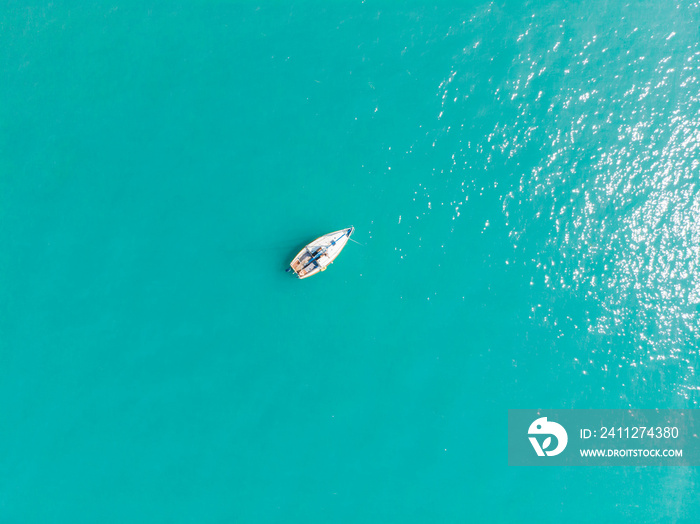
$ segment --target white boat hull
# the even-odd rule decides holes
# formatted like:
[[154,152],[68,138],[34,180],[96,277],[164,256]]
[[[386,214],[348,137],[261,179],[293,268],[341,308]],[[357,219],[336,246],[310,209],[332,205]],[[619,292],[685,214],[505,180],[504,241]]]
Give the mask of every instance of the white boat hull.
[[332,263],[345,246],[348,240],[354,231],[353,227],[348,228],[330,233],[318,238],[303,248],[295,257],[290,264],[290,268],[299,278],[303,279],[323,271]]

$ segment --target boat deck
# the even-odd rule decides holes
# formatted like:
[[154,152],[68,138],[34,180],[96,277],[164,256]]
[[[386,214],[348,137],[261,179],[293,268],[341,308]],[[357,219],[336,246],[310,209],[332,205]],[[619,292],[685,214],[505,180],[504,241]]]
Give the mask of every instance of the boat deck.
[[349,228],[331,233],[318,238],[299,252],[290,264],[290,267],[299,278],[305,278],[325,270],[333,261],[345,245],[354,228]]
[[[307,250],[305,250],[302,254],[295,258],[291,264],[291,269],[295,272],[300,276],[304,276],[316,271],[320,266],[318,257],[313,263],[311,260],[314,255]],[[306,272],[303,274],[300,273],[306,268]]]

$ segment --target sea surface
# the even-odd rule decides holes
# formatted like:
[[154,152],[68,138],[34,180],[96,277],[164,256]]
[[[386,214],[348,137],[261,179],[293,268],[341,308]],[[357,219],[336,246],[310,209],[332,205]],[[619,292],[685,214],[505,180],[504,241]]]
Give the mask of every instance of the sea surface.
[[[697,408],[700,395],[700,7],[699,1],[446,1],[430,7],[418,2],[116,2],[5,2],[0,8],[0,523],[155,523],[698,522],[700,474],[696,468],[508,468],[507,464],[507,410],[517,408]],[[284,271],[293,255],[316,236],[355,225],[353,240],[327,272],[301,282]]]

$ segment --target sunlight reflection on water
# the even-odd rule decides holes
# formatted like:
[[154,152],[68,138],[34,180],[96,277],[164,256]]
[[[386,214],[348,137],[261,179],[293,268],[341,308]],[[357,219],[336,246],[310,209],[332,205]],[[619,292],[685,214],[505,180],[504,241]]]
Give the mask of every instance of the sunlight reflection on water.
[[[666,366],[673,381],[675,392],[697,404],[699,388],[695,372],[700,336],[700,146],[700,52],[694,28],[679,6],[674,30],[661,26],[637,26],[629,20],[616,28],[589,28],[583,21],[528,19],[516,33],[513,58],[502,79],[495,73],[489,86],[474,85],[472,67],[488,65],[498,58],[469,31],[451,33],[462,49],[437,91],[439,102],[435,134],[428,137],[433,148],[448,143],[453,156],[432,174],[459,181],[444,202],[425,200],[424,214],[437,205],[453,208],[452,221],[459,220],[461,206],[490,186],[499,192],[509,236],[514,246],[538,243],[537,254],[517,254],[507,263],[534,264],[545,287],[553,291],[566,290],[593,305],[583,325],[576,325],[571,318],[560,318],[552,305],[543,318],[554,318],[554,326],[625,340],[629,348],[623,356],[593,350],[580,368],[584,375],[624,367]],[[460,122],[450,114],[458,114],[478,97],[473,122]],[[413,200],[429,193],[431,188],[420,187]],[[477,125],[487,130],[479,135]]]

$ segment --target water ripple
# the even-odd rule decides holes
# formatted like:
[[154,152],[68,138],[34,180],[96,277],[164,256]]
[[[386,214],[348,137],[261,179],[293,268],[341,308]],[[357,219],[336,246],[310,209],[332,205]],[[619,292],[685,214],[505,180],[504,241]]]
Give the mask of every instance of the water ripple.
[[[611,340],[612,348],[626,348],[623,355],[600,349],[584,359],[574,358],[583,374],[608,373],[610,369],[629,368],[628,376],[645,381],[662,365],[677,394],[696,403],[700,398],[696,373],[700,340],[700,98],[698,87],[700,56],[696,27],[688,21],[698,14],[698,3],[680,3],[663,24],[620,7],[620,25],[615,28],[598,28],[579,17],[553,11],[548,17],[523,16],[513,32],[512,59],[505,59],[473,32],[454,30],[449,36],[461,50],[437,91],[439,103],[431,147],[448,149],[452,155],[436,173],[452,183],[452,220],[460,220],[460,206],[492,184],[498,190],[507,229],[516,253],[508,263],[532,264],[537,270],[543,286],[553,293],[571,293],[590,305],[583,326],[560,316],[555,307],[543,312],[533,307],[532,317]],[[471,68],[500,62],[487,82],[477,85]],[[472,122],[457,120],[472,104]],[[517,250],[524,245],[537,246],[535,250]]]

